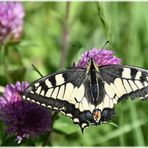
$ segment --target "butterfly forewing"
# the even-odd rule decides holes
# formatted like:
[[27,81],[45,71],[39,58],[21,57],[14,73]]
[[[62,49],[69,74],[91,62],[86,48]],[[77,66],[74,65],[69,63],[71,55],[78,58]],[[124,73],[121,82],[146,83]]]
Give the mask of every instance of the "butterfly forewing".
[[32,83],[25,91],[22,97],[26,100],[39,104],[48,108],[62,112],[73,119],[74,122],[79,124],[82,128],[88,126],[88,122],[85,118],[85,111],[88,112],[94,110],[94,105],[90,104],[88,100],[86,88],[88,83],[87,84],[88,79],[86,75],[86,70],[82,69],[70,69],[72,70],[67,70],[44,77]]
[[[68,100],[66,101],[72,100],[69,98],[73,95],[72,93],[76,92],[75,90],[80,87],[83,82],[85,78],[85,72],[81,70],[66,70],[68,71],[64,71],[50,75],[47,76],[37,80],[30,85],[29,86],[25,91],[24,93],[25,95],[32,94],[37,95],[41,97],[57,99],[58,100]],[[77,75],[79,75],[78,79],[77,76]],[[31,98],[30,98],[31,100],[33,99]]]
[[105,89],[105,91],[109,98],[113,99],[111,100],[116,100],[115,103],[116,104],[119,100],[120,102],[123,98],[127,98],[129,97],[133,98],[140,97],[141,99],[145,99],[148,98],[148,72],[147,70],[135,67],[119,65],[114,65],[110,66],[102,67],[100,70],[100,74],[104,81]]

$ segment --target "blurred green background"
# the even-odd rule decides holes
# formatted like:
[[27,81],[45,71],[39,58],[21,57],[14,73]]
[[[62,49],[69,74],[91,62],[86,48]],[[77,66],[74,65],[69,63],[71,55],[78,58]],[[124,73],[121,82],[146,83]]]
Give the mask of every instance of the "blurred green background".
[[[40,77],[32,68],[31,64],[34,64],[40,71],[44,75],[55,72],[57,71],[71,66],[73,62],[77,62],[81,55],[82,51],[96,47],[101,49],[107,40],[111,41],[105,48],[113,50],[119,58],[121,58],[123,64],[138,66],[145,68],[148,68],[148,61],[147,57],[148,53],[148,3],[144,2],[143,3],[135,2],[101,2],[100,3],[94,2],[23,2],[26,14],[24,24],[24,33],[20,43],[10,46],[8,51],[7,68],[1,62],[0,66],[3,70],[0,73],[1,84],[4,86],[9,83],[13,82],[14,83],[18,80],[22,81],[25,80],[32,82]],[[85,130],[84,134],[82,134],[78,125],[74,125],[70,119],[60,114],[54,124],[54,129],[49,137],[48,132],[34,139],[25,140],[19,145],[41,146],[39,145],[68,146],[143,146],[148,145],[148,109],[148,101],[143,102],[138,99],[133,101],[129,100],[122,102],[116,106],[116,116],[112,122],[118,125],[118,127],[111,124],[107,124],[96,127],[95,126],[91,126]],[[10,137],[4,138],[3,128],[1,123],[0,130],[0,145],[17,145],[15,141],[14,142],[15,137]]]

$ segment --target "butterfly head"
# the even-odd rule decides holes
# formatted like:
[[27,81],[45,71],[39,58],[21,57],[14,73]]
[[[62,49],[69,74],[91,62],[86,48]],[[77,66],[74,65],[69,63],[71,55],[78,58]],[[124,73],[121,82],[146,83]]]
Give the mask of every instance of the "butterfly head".
[[99,72],[99,69],[94,59],[92,58],[90,58],[87,65],[87,72],[88,74],[90,70],[94,70],[98,72]]

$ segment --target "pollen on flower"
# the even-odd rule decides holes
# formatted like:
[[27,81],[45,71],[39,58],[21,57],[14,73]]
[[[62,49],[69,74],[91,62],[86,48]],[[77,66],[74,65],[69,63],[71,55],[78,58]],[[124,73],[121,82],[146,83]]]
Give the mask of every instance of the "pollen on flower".
[[0,119],[4,122],[6,126],[6,130],[8,134],[17,136],[15,137],[19,144],[20,143],[22,139],[36,136],[47,131],[51,130],[51,115],[49,111],[45,108],[36,104],[31,103],[29,102],[25,102],[21,97],[21,93],[28,85],[28,83],[26,82],[21,82],[23,83],[17,82],[15,85],[11,84],[7,85],[5,88],[5,90],[3,96],[0,97]]
[[99,49],[93,48],[92,50],[84,52],[81,57],[77,65],[75,66],[78,68],[86,68],[87,65],[89,60],[92,58],[93,58],[98,66],[113,65],[121,64],[121,59],[120,59],[115,56],[114,57],[114,52],[110,50],[103,49]]

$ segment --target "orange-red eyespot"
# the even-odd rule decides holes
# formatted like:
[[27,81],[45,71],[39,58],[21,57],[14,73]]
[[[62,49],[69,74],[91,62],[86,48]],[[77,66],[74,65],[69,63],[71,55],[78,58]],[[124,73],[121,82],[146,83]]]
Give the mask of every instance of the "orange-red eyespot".
[[97,110],[95,110],[93,114],[94,119],[96,122],[100,122],[99,121],[101,117],[101,111]]

